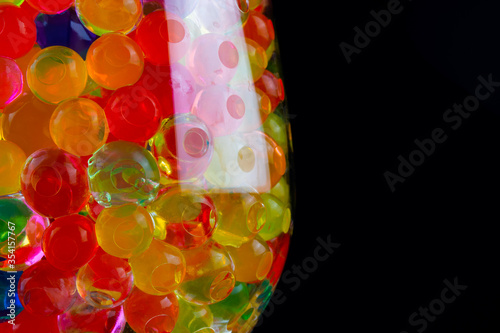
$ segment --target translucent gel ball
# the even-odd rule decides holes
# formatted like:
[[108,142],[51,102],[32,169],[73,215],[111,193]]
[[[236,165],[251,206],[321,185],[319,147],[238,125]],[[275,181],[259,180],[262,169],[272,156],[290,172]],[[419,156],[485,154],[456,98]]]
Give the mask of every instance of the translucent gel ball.
[[12,142],[8,141],[0,141],[0,196],[14,193],[19,191],[21,187],[19,179],[26,160],[26,156],[23,150],[19,146]]
[[159,167],[165,172],[168,177],[178,180],[190,180],[198,178],[204,173],[211,160],[213,151],[211,134],[207,126],[197,117],[191,114],[180,114],[163,121],[159,130],[152,140],[152,152],[158,159]]
[[20,95],[23,89],[23,75],[20,68],[15,61],[9,58],[4,57],[0,57],[0,109],[4,108]]
[[36,42],[36,27],[29,13],[23,9],[10,3],[0,3],[0,31],[0,56],[16,59],[28,53]]
[[146,205],[155,199],[159,188],[160,175],[157,163],[152,154],[144,148],[134,143],[123,141],[114,141],[106,144],[97,151],[88,161],[88,173],[91,191],[94,198],[101,205],[107,207],[129,203],[134,203],[142,205]]
[[232,79],[236,72],[240,60],[240,56],[236,47],[227,36],[211,33],[200,35],[194,40],[186,57],[186,63],[187,67],[191,72],[196,81],[201,85],[206,86],[224,84],[228,83]]
[[77,97],[83,92],[87,82],[87,69],[84,61],[79,54],[69,48],[61,46],[53,46],[41,50],[31,61],[27,73],[27,81],[30,88],[36,96],[43,101],[48,103],[57,104],[66,99],[70,98]]
[[24,231],[29,220],[29,219],[33,213],[29,207],[20,199],[13,197],[0,198],[0,255],[3,257],[8,257],[10,249],[15,249],[15,247],[9,246],[9,236],[16,240],[14,245],[20,244],[25,236]]
[[153,239],[151,245],[143,252],[130,258],[129,262],[132,268],[135,286],[145,292],[152,295],[165,295],[175,291],[184,278],[186,270],[186,263],[183,255],[179,249],[174,246],[159,240]]
[[190,34],[188,28],[180,17],[175,14],[161,10],[150,13],[143,19],[137,29],[135,39],[144,52],[147,60],[153,64],[164,65],[173,64],[185,56],[190,44]]
[[50,135],[49,127],[50,119],[56,107],[55,105],[48,104],[41,101],[30,92],[22,95],[4,109],[4,114],[1,120],[2,131],[4,139],[12,142],[18,145],[25,153],[28,156],[37,150],[44,148],[57,148]]
[[266,242],[259,238],[255,238],[237,248],[228,246],[227,249],[235,265],[235,277],[237,281],[252,283],[262,280],[266,277],[270,270],[273,262],[273,255]]
[[153,238],[154,230],[154,223],[150,215],[145,208],[130,204],[103,209],[96,222],[96,234],[99,246],[107,253],[120,258],[129,258],[146,250],[150,245]]
[[105,109],[106,116],[111,132],[117,139],[135,142],[144,142],[150,139],[157,131],[160,124],[162,111],[160,103],[154,94],[139,85],[135,85],[117,89],[110,98]]
[[100,249],[99,249],[95,257],[78,271],[77,278],[77,287],[79,295],[91,306],[100,309],[108,309],[115,308],[121,305],[129,295],[133,286],[133,279],[132,270],[127,260],[113,256]]
[[144,57],[141,49],[134,40],[120,33],[110,33],[102,36],[92,43],[87,53],[87,58],[86,62],[89,75],[96,83],[105,88],[113,90],[136,83],[142,75],[144,67]]
[[96,102],[83,98],[70,99],[60,103],[52,115],[50,123],[50,129],[51,137],[58,147],[76,156],[87,156],[92,154],[106,142],[109,131],[104,111]]
[[142,4],[140,0],[106,0],[102,1],[90,0],[76,0],[75,5],[78,16],[87,29],[98,35],[102,35],[111,32],[120,32],[126,34],[133,30],[139,22],[142,16]]
[[93,258],[97,250],[97,240],[95,234],[95,229],[94,222],[90,219],[81,215],[73,214],[55,219],[46,230],[43,236],[43,249],[46,259],[55,267],[62,270],[75,271],[84,265]]
[[52,316],[61,314],[69,308],[74,301],[76,294],[76,288],[74,272],[68,271],[62,271],[55,268],[47,260],[42,260],[25,270],[19,281],[19,297],[25,310],[33,314],[41,316]]
[[159,296],[147,294],[135,287],[130,295],[125,302],[124,307],[125,318],[132,329],[137,333],[164,332],[171,332],[175,327],[179,313],[179,306],[177,296],[173,293]]
[[27,203],[40,214],[49,217],[58,217],[79,212],[86,204],[90,195],[85,167],[79,158],[63,151],[58,148],[40,149],[28,157],[23,171],[21,177],[21,191],[24,196]]
[[186,275],[177,292],[184,299],[194,304],[205,305],[216,303],[228,297],[234,287],[235,282],[234,271],[234,264],[227,250],[222,246],[214,242],[210,242],[202,246],[189,250],[183,251],[187,266]]
[[155,222],[155,237],[160,239],[181,249],[188,249],[200,246],[204,244],[209,240],[217,226],[217,214],[213,203],[207,192],[196,186],[189,184],[178,184],[170,187],[164,192],[153,202],[147,208]]

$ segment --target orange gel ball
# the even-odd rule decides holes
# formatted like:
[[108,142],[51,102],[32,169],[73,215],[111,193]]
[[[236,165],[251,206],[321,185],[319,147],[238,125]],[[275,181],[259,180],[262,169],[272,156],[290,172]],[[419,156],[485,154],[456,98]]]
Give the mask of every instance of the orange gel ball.
[[124,86],[131,85],[137,82],[143,73],[144,67],[144,56],[142,51],[138,44],[130,38],[120,33],[109,33],[101,37],[92,43],[88,51],[86,60],[88,72],[91,78],[98,84],[104,88],[114,90]]
[[43,101],[52,104],[57,104],[66,99],[79,96],[84,91],[87,81],[87,69],[84,61],[79,54],[69,48],[62,46],[53,46],[40,50],[32,59],[27,70],[27,81],[30,88],[35,95]]
[[6,140],[16,143],[25,153],[28,156],[37,150],[44,148],[55,148],[56,146],[51,137],[49,129],[50,119],[56,107],[55,105],[48,104],[41,101],[30,92],[21,96],[3,110],[4,114],[1,119],[1,123],[3,136]]
[[7,141],[0,141],[0,196],[14,193],[19,191],[21,187],[19,179],[26,159],[26,155],[20,147],[14,143]]
[[109,131],[104,111],[97,103],[85,98],[76,98],[65,101],[58,106],[52,115],[50,123],[50,132],[53,139],[57,146],[76,156],[87,156],[92,154],[106,142]]
[[145,208],[131,204],[124,204],[126,205],[112,207],[104,209],[99,215],[96,222],[96,234],[99,246],[106,252],[114,256],[121,258],[129,258],[146,250],[150,245],[153,238],[154,228],[154,223],[151,217]]
[[253,40],[259,44],[262,48],[267,49],[275,37],[274,29],[272,21],[263,14],[257,11],[253,10],[249,12],[248,18],[243,27],[243,31],[246,37]]
[[134,277],[134,283],[138,288],[147,293],[153,295],[165,295],[176,290],[178,286],[184,279],[186,268],[186,263],[183,255],[180,250],[172,245],[166,243],[159,240],[153,240],[148,249],[136,256],[132,256],[129,260]]
[[250,283],[259,281],[264,279],[270,271],[273,261],[273,256],[266,242],[257,238],[255,238],[237,248],[228,246],[227,249],[235,265],[235,277],[237,281]]
[[177,296],[173,293],[161,296],[150,295],[135,287],[130,295],[125,302],[124,307],[124,312],[128,325],[137,333],[150,333],[154,332],[169,333],[174,329],[179,313],[179,306]]
[[75,5],[78,16],[87,29],[97,35],[102,35],[111,32],[115,32],[128,33],[134,29],[139,22],[142,16],[142,4],[141,0],[103,0],[99,1],[93,0],[76,0]]

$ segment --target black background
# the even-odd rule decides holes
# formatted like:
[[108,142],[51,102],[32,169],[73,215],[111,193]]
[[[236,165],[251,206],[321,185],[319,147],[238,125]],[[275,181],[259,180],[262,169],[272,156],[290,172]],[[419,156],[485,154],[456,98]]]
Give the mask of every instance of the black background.
[[[500,87],[455,130],[442,118],[446,111],[474,93],[480,75],[500,83],[500,4],[490,0],[401,0],[402,11],[385,27],[348,64],[339,46],[342,41],[354,45],[355,26],[363,30],[367,23],[374,20],[369,11],[387,9],[388,1],[324,1],[296,2],[273,0],[275,24],[279,42],[293,138],[296,193],[295,226],[285,272],[313,256],[319,237],[329,237],[341,246],[292,290],[292,284],[280,281],[277,288],[283,292],[280,304],[274,304],[255,333],[322,329],[329,332],[415,332],[423,326],[410,326],[409,316],[440,296],[446,279],[468,286],[466,290],[420,332],[500,332],[499,234],[498,229],[500,170]],[[435,128],[442,128],[448,138],[402,183],[397,183],[392,193],[384,177],[386,171],[397,173],[400,155],[406,158],[417,148],[414,141],[428,139]]]

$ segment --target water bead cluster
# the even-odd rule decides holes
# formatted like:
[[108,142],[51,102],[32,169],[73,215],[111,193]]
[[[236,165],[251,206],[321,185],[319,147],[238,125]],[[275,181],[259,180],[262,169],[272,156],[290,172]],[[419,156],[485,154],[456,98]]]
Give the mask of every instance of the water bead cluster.
[[[94,0],[0,1],[0,300],[7,305],[13,297],[15,306],[0,308],[0,330],[59,332],[227,332],[248,332],[269,300],[285,262],[291,230],[287,121],[273,26],[267,0],[166,0],[162,2],[133,0]],[[3,278],[16,271],[14,281]],[[16,326],[9,324],[14,312]],[[16,285],[15,297],[8,291]]]

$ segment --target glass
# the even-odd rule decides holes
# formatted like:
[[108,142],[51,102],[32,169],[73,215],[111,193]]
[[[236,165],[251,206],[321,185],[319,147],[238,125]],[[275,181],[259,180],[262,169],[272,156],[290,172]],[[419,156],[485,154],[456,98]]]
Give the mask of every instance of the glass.
[[48,333],[67,332],[175,332],[250,332],[270,299],[282,273],[293,228],[290,169],[291,140],[279,54],[270,0],[56,0],[15,2],[0,0],[0,241],[0,331],[10,331],[14,322],[21,331],[35,330],[41,324]]

